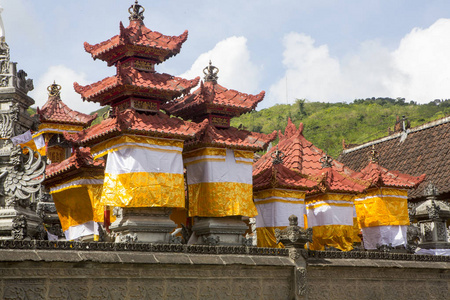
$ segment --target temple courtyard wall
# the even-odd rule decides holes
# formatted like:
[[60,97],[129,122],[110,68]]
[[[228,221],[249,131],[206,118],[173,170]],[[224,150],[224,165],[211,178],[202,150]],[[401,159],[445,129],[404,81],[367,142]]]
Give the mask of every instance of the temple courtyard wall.
[[288,250],[248,247],[201,246],[111,243],[95,243],[32,241],[7,241],[0,244],[0,299],[328,299],[450,299],[450,257],[372,252],[327,252],[301,251],[294,261]]

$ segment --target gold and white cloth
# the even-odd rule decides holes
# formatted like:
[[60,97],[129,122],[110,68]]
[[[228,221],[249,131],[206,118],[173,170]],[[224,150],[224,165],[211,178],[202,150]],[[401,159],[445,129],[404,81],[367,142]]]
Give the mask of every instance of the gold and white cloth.
[[254,200],[258,213],[256,217],[257,247],[282,247],[276,243],[275,234],[275,229],[283,229],[289,226],[289,216],[293,214],[298,217],[298,226],[304,227],[304,215],[306,214],[305,205],[305,192],[300,191],[281,189],[271,189],[255,192],[254,196]]
[[406,237],[407,227],[410,223],[409,220],[407,202],[407,190],[391,188],[378,188],[367,191],[367,193],[360,195],[355,199],[355,206],[359,225],[362,231],[365,250],[376,249],[378,245],[390,245],[394,246],[405,245],[407,241]]
[[353,219],[354,211],[354,202],[353,204],[354,195],[350,194],[330,193],[315,195],[306,198],[306,208],[308,227],[313,228],[313,243],[310,244],[310,249],[315,250],[324,250],[326,246],[333,247],[345,251],[349,251],[353,249],[353,243],[355,242],[354,223]]
[[61,224],[61,226],[67,240],[75,240],[83,236],[92,235],[98,235],[98,227],[97,222],[103,222],[104,209],[100,202],[100,198],[103,184],[103,177],[97,177],[82,177],[76,178],[70,181],[51,188],[50,193],[53,198]]
[[220,148],[203,148],[183,154],[184,165],[186,165],[189,200],[189,216],[214,217],[237,216],[245,216],[252,217],[258,214],[252,199],[252,174],[253,152],[249,151],[243,151]]
[[185,196],[182,155],[183,141],[179,140],[161,139],[137,136],[121,136],[104,142],[91,148],[92,155],[97,158],[108,154],[105,171],[105,177],[101,201],[103,205],[119,207],[185,207]]

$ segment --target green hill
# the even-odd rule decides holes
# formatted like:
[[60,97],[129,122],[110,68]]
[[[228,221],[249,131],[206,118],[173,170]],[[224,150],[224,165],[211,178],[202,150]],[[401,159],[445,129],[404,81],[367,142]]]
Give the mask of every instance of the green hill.
[[393,99],[389,98],[370,98],[366,99],[358,99],[349,104],[345,103],[334,103],[312,102],[298,99],[293,105],[278,105],[258,111],[254,111],[232,120],[232,126],[238,126],[242,124],[247,130],[265,133],[270,133],[274,130],[284,130],[289,116],[297,126],[300,122],[304,122],[304,136],[314,144],[336,158],[342,150],[342,142],[345,138],[346,144],[359,144],[388,135],[388,128],[393,129],[397,116],[405,116],[411,123],[411,127],[413,127],[450,115],[450,100],[436,100],[429,103],[420,105],[414,102],[406,103],[404,98]]

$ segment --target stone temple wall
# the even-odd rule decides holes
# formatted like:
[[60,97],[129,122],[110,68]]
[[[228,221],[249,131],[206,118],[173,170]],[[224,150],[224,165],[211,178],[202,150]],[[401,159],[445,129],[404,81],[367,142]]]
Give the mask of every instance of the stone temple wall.
[[447,299],[450,292],[450,257],[379,254],[368,259],[367,253],[303,252],[302,258],[292,261],[287,250],[249,247],[198,246],[107,243],[94,243],[34,241],[26,242],[11,241],[0,243],[0,299],[328,299]]

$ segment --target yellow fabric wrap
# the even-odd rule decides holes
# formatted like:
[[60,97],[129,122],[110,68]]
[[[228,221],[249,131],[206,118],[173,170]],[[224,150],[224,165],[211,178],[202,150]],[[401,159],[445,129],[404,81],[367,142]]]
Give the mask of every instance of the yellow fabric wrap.
[[224,148],[203,148],[184,153],[183,154],[183,159],[202,156],[226,156],[226,149]]
[[101,200],[103,205],[122,207],[174,207],[185,208],[184,178],[182,174],[158,173],[135,172],[136,173],[112,174],[105,174],[103,189]]
[[359,235],[361,233],[361,229],[358,224],[357,218],[355,216],[354,220],[353,229],[353,242],[356,243],[361,243],[361,239]]
[[250,151],[236,150],[234,150],[235,159],[236,158],[240,158],[253,159],[254,155],[254,152]]
[[[163,139],[143,136],[129,135],[121,135],[123,136],[114,137],[96,145],[91,148],[91,153],[95,159],[106,155],[111,152],[116,151],[122,148],[141,148],[151,149],[155,151],[172,152],[182,153],[183,145],[183,141],[179,140],[169,139]],[[156,146],[167,146],[176,147],[180,149],[160,149]],[[156,147],[152,147],[153,144]]]
[[325,246],[333,247],[339,249],[343,251],[349,251],[353,249],[354,235],[354,230],[353,226],[343,225],[326,225],[322,226],[315,226],[313,229],[313,243],[310,243],[310,250],[325,250]]
[[260,247],[280,248],[284,248],[284,245],[281,243],[277,244],[276,242],[275,233],[275,229],[279,229],[281,230],[286,228],[286,226],[282,227],[266,227],[256,228],[257,238],[257,246]]
[[58,124],[52,123],[43,123],[38,126],[38,132],[35,133],[34,136],[38,136],[45,133],[61,133],[64,131],[71,132],[75,132],[82,131],[84,126]]
[[189,196],[189,216],[212,217],[239,216],[239,215],[251,217],[257,216],[257,211],[252,199],[252,184],[224,182],[214,182],[212,183],[203,183],[193,184],[188,186]]
[[[305,200],[308,205],[312,205],[311,204],[316,208],[315,203],[321,201],[333,200],[338,201],[346,201],[349,203],[343,203],[344,206],[353,206],[354,196],[354,195],[347,194],[327,193],[325,194],[317,195],[309,197]],[[339,206],[338,203],[330,203],[330,205],[334,205]]]
[[373,189],[364,194],[359,195],[355,202],[355,207],[360,228],[379,226],[396,225],[408,225],[410,224],[409,220],[407,202],[407,190],[381,188],[379,189]]
[[304,202],[305,194],[305,192],[293,190],[272,189],[268,189],[270,190],[266,190],[255,192],[254,194],[254,198],[257,199],[264,199],[273,197],[278,198],[294,198],[299,200],[297,201],[301,201]]
[[[65,231],[70,227],[82,224],[91,221],[103,221],[103,217],[101,220],[94,220],[94,213],[90,197],[88,191],[85,187],[73,187],[75,188],[65,189],[59,192],[52,194],[55,205],[61,224],[62,230]],[[96,212],[96,217],[99,217]]]

